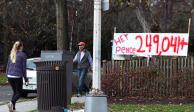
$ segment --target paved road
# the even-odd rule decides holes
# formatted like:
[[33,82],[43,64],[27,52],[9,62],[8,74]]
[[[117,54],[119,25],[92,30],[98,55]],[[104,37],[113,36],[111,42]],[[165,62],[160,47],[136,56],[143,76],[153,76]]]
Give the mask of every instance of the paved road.
[[[9,101],[10,101],[10,100],[12,96],[12,91],[10,86],[8,85],[2,85],[4,86],[0,86],[0,105],[5,103]],[[29,94],[27,98],[23,99],[25,98],[19,99],[21,100],[32,99],[36,97],[37,95],[34,93],[30,93],[32,94]]]

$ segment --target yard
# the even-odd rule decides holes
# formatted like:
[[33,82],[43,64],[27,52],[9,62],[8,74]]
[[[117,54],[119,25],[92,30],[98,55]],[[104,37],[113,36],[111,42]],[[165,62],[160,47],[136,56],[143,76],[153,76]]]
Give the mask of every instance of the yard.
[[[109,108],[108,112],[194,112],[194,106],[191,104],[183,104],[179,103],[181,104],[149,104],[151,105],[147,104],[109,104],[108,108]],[[83,106],[83,104],[71,104],[73,105],[69,105],[68,108],[73,109],[81,109]],[[37,112],[37,110],[33,111],[31,112]]]
[[[194,112],[194,106],[191,104],[185,104],[179,103],[181,104],[110,104],[108,105],[109,111],[110,112]],[[72,104],[67,107],[75,109],[79,109],[83,107],[83,103],[82,105],[80,104]]]
[[151,105],[147,104],[148,105],[140,104],[111,104],[110,107],[110,112],[194,112],[194,106],[190,104],[149,104]]
[[7,83],[7,79],[5,74],[0,74],[0,85],[3,85]]

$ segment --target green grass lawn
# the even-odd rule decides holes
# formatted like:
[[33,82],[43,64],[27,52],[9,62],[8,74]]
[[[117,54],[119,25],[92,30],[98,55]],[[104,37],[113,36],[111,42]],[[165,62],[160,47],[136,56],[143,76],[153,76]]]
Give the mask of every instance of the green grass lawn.
[[[109,105],[108,109],[109,108],[108,112],[194,112],[194,105],[190,104],[182,104],[184,105],[180,104],[151,104],[149,105],[145,104],[147,105],[141,104],[109,104]],[[68,109],[79,109],[83,108],[84,104],[70,104],[72,105],[68,105]],[[39,112],[36,110],[32,111],[30,112]]]
[[109,111],[112,112],[194,112],[194,105],[190,104],[182,104],[184,105],[180,104],[152,104],[148,105],[138,104],[125,104],[127,105],[121,104],[113,104],[109,106]]
[[[108,109],[110,110],[107,112],[194,112],[194,105],[190,104],[144,104],[146,105],[142,104],[109,104]],[[79,109],[83,108],[84,105],[82,104],[71,104],[73,105],[68,105],[68,108],[71,109]]]
[[0,85],[3,85],[7,83],[7,78],[5,74],[0,74]]

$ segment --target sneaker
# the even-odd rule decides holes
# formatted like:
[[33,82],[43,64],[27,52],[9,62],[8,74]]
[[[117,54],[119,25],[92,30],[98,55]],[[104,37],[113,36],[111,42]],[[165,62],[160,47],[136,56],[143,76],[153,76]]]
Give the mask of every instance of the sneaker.
[[77,97],[80,97],[81,95],[82,94],[77,94]]
[[8,104],[9,112],[14,112],[13,107],[13,106],[12,102],[9,102]]

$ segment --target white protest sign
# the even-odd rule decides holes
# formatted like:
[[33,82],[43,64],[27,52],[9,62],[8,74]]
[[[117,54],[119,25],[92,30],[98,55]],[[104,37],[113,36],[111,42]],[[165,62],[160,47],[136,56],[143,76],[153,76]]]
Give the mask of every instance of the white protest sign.
[[112,51],[113,55],[128,55],[147,56],[156,55],[161,56],[159,55],[166,56],[187,56],[188,49],[189,37],[188,33],[115,33],[114,36]]

